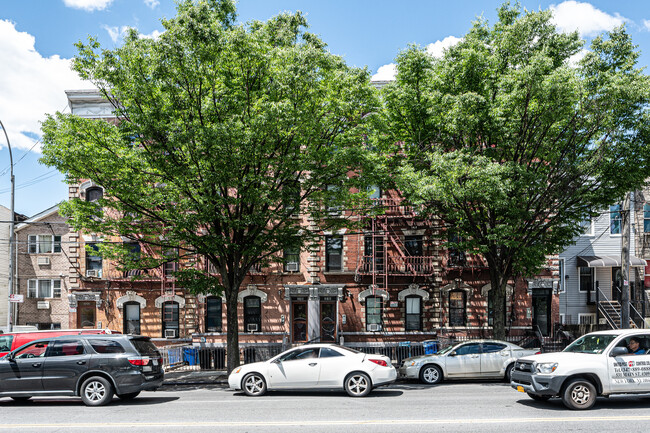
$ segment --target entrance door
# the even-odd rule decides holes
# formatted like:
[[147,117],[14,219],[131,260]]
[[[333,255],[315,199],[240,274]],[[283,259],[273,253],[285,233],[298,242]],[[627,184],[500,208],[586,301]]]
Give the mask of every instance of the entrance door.
[[336,301],[327,301],[321,300],[320,305],[320,332],[321,342],[336,342]]
[[78,302],[77,311],[77,329],[91,329],[96,328],[96,303],[93,301],[89,302],[85,301],[80,301],[82,302]]
[[623,281],[623,276],[622,272],[621,267],[612,267],[612,300],[620,302],[622,297]]
[[533,326],[536,331],[538,327],[544,337],[550,335],[551,321],[551,289],[534,289],[532,298],[533,308]]
[[292,301],[292,314],[291,318],[292,322],[292,340],[294,343],[299,342],[306,342],[308,338],[307,327],[308,320],[307,309],[307,301],[301,301]]

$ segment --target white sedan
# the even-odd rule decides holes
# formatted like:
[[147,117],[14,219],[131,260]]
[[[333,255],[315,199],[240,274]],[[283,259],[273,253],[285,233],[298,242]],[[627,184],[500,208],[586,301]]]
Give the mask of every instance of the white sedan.
[[328,344],[310,344],[288,350],[266,361],[248,364],[235,368],[229,376],[229,387],[234,390],[243,390],[248,396],[261,396],[268,390],[325,389],[343,389],[352,397],[364,397],[374,388],[392,383],[397,379],[397,373],[388,356],[368,354],[338,345]]
[[521,357],[540,353],[538,349],[525,349],[508,342],[496,340],[473,340],[447,347],[436,354],[413,357],[405,359],[399,369],[399,377],[409,379],[418,379],[423,383],[431,385],[440,383],[444,379],[465,378],[503,378],[509,382],[512,369],[516,360]]

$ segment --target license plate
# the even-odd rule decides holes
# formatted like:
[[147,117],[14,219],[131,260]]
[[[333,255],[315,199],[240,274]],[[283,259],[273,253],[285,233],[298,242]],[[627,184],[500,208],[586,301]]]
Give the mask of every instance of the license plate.
[[525,392],[524,388],[521,386],[517,386],[516,390],[523,393],[524,392]]
[[144,366],[143,369],[144,372],[150,372],[152,371],[152,367],[150,366]]

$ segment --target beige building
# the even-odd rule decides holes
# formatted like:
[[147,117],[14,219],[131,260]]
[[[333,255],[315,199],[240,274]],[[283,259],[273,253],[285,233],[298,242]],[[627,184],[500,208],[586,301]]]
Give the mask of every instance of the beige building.
[[8,288],[9,272],[9,257],[10,247],[9,243],[10,235],[10,227],[11,213],[10,209],[0,205],[0,327],[3,327],[8,324],[8,298],[9,292]]
[[69,314],[68,291],[70,276],[77,272],[71,262],[70,254],[78,254],[71,243],[69,229],[66,219],[58,214],[58,204],[16,225],[17,255],[17,271],[16,286],[18,293],[24,295],[24,302],[19,304],[15,323],[19,325],[33,325],[41,329],[69,329]]

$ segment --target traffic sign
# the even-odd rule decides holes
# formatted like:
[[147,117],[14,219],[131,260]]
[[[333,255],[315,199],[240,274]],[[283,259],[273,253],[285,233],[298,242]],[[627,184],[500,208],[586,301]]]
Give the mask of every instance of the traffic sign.
[[20,294],[11,294],[9,297],[9,302],[18,303],[23,303],[24,301],[24,295]]

